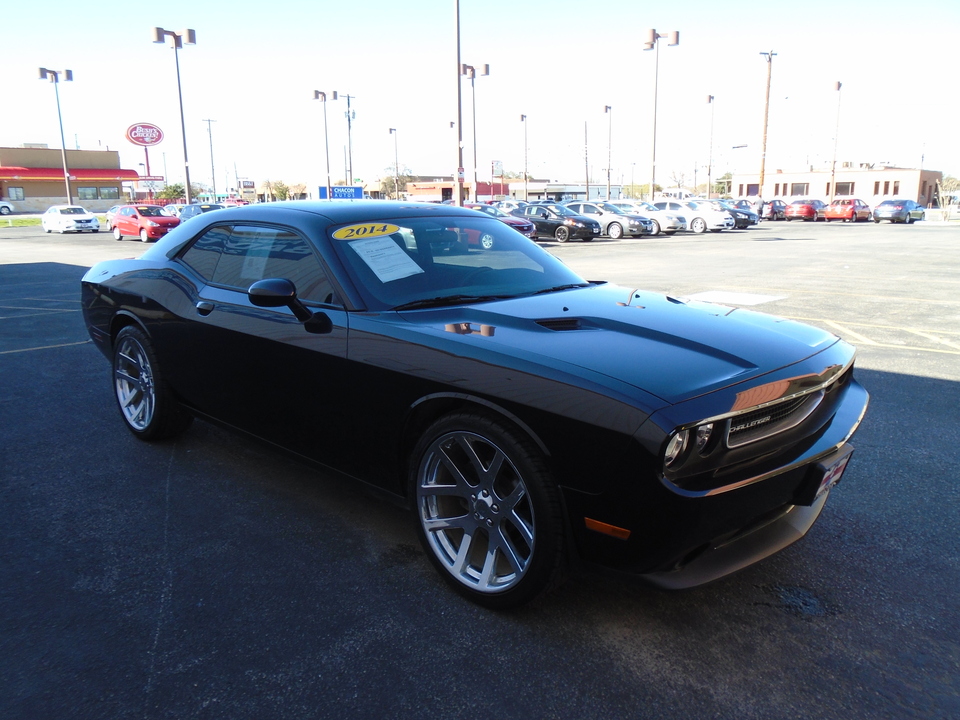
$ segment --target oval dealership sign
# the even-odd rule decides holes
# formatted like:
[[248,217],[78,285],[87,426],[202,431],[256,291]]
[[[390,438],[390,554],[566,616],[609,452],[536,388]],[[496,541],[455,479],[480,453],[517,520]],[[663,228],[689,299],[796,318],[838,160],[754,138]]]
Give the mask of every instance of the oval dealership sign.
[[126,133],[127,139],[132,143],[142,146],[150,146],[155,145],[161,142],[163,138],[163,133],[160,128],[152,124],[144,123],[139,123],[129,127]]

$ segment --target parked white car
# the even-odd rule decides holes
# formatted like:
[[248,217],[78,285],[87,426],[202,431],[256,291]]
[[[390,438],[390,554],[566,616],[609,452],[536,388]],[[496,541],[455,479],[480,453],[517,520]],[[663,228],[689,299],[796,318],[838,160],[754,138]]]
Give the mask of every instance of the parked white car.
[[7,215],[11,214],[14,210],[14,206],[9,202],[0,200],[0,215]]
[[66,232],[99,232],[100,228],[99,220],[91,213],[81,206],[65,205],[56,205],[49,208],[41,217],[41,223],[43,230],[47,233],[56,231],[62,234]]
[[652,235],[664,234],[671,235],[678,231],[687,229],[686,219],[682,214],[666,210],[662,210],[647,202],[636,200],[612,200],[611,204],[629,213],[649,218],[654,224]]
[[699,234],[708,230],[715,232],[734,228],[735,224],[734,218],[729,212],[717,210],[712,206],[704,202],[690,201],[665,200],[653,203],[657,208],[683,215],[687,222],[687,227],[691,232]]

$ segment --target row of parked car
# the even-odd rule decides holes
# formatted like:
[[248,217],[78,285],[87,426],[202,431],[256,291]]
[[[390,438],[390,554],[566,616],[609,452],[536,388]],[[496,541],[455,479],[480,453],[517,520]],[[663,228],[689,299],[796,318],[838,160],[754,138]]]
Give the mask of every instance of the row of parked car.
[[147,204],[138,204],[116,205],[106,211],[106,229],[113,232],[115,239],[119,241],[126,237],[139,237],[142,242],[156,241],[172,229],[184,222],[203,213],[223,208],[222,204],[199,203],[190,205],[176,204],[162,206]]
[[800,219],[806,221],[817,221],[822,219],[826,221],[839,220],[847,222],[868,221],[873,220],[876,224],[883,220],[910,224],[924,217],[924,207],[913,200],[903,199],[891,199],[883,201],[874,207],[857,198],[837,198],[829,204],[814,198],[795,199],[789,205],[780,200],[773,200],[766,204],[773,220],[788,220]]
[[601,235],[615,239],[648,235],[671,235],[680,231],[698,233],[750,228],[762,220],[841,220],[851,222],[871,220],[910,223],[923,218],[923,207],[912,200],[895,199],[883,201],[874,208],[858,198],[838,198],[829,204],[818,199],[802,198],[788,203],[779,199],[763,202],[744,199],[717,199],[690,198],[686,199],[664,199],[652,203],[636,200],[585,201],[579,200],[554,201],[542,200],[528,202],[516,200],[493,201],[488,204],[474,203],[466,206],[497,217],[531,238],[551,238],[559,242],[575,239],[588,240]]

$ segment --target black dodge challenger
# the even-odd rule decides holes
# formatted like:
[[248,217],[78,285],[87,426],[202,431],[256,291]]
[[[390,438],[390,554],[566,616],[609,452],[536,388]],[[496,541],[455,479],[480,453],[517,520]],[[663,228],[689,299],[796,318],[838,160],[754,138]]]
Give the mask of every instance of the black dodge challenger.
[[865,414],[869,396],[854,377],[854,347],[820,329],[755,312],[670,297],[583,279],[506,224],[472,210],[442,205],[370,201],[270,203],[208,213],[178,227],[136,259],[102,262],[82,279],[82,307],[89,334],[112,364],[112,386],[125,426],[142,440],[158,441],[184,431],[195,416],[266,441],[348,480],[373,485],[409,507],[428,558],[455,589],[480,604],[498,609],[522,604],[556,586],[574,563],[597,564],[639,575],[662,588],[685,588],[712,581],[771,555],[807,534],[851,457],[850,439]]

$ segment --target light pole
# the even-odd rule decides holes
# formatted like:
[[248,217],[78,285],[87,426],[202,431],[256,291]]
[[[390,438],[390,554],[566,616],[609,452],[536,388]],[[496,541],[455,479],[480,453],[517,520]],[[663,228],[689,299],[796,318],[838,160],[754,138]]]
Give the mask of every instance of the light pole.
[[154,43],[164,43],[166,38],[169,37],[174,51],[175,60],[183,145],[185,185],[185,194],[186,204],[192,204],[192,199],[186,136],[178,53],[184,44],[191,45],[196,44],[196,34],[194,29],[187,29],[177,32],[155,27],[154,32]]
[[459,0],[455,0],[456,47],[457,96],[457,119],[456,123],[458,136],[458,161],[455,182],[456,194],[455,203],[458,207],[463,205],[463,174],[464,170],[463,155],[462,116],[461,49],[460,26],[460,9]]
[[355,113],[351,109],[351,100],[356,97],[348,94],[344,96],[347,100],[347,110],[345,114],[347,120],[348,132],[348,144],[347,148],[348,152],[348,185],[352,187],[354,183],[352,160],[352,120],[355,119]]
[[[332,192],[330,168],[330,162],[328,138],[327,113],[326,105],[327,101],[327,93],[314,90],[314,100],[321,100],[323,103],[324,125],[325,156],[326,160],[326,199],[330,201]],[[331,100],[338,100],[338,95],[337,91],[332,91],[331,96]]]
[[[461,74],[468,77],[471,84],[472,106],[473,144],[473,201],[477,203],[477,187],[478,183],[477,160],[477,142],[476,119],[475,83],[476,69],[474,66],[462,64]],[[489,64],[484,64],[482,75],[487,77],[490,73],[490,68]]]
[[[830,202],[833,202],[835,195],[835,176],[837,153],[837,148],[839,131],[840,113],[841,91],[842,82],[838,81],[834,84],[834,89],[837,93],[837,111],[835,132],[833,156],[830,187]],[[856,214],[853,218],[856,219]]]
[[711,95],[707,95],[707,102],[711,107],[710,138],[708,160],[707,171],[708,169],[708,179],[707,198],[710,199],[712,192],[712,155],[713,141],[714,119],[714,104],[715,96]]
[[216,204],[217,200],[216,186],[215,179],[215,172],[213,148],[212,137],[212,127],[211,123],[217,121],[215,120],[206,119],[202,120],[208,124],[208,130],[210,149],[211,172],[212,202]]
[[395,194],[395,199],[400,200],[399,191],[399,168],[398,163],[397,140],[397,130],[394,128],[389,128],[389,133],[394,136],[395,154],[395,188],[394,186]]
[[[61,73],[43,68],[39,68],[39,79],[46,79],[49,77],[50,82],[54,85],[58,115],[58,119],[61,137],[61,149],[67,204],[72,204],[72,195],[69,176],[69,172],[65,147],[65,142],[60,104],[58,87]],[[62,71],[64,81],[72,81],[74,77],[70,69]]]
[[758,190],[758,197],[762,198],[764,193],[765,171],[765,164],[767,141],[769,105],[772,71],[772,58],[777,54],[771,50],[770,52],[762,52],[759,54],[764,55],[767,63],[767,72],[764,115],[761,154],[761,160]]
[[679,46],[679,31],[672,31],[667,34],[660,34],[654,29],[648,29],[647,34],[644,50],[655,50],[655,78],[653,112],[653,133],[650,196],[650,202],[654,200],[656,170],[656,138],[657,116],[658,84],[659,60],[659,39],[668,38],[668,46]]
[[528,156],[527,133],[527,122],[526,124],[527,117],[525,114],[521,114],[520,119],[523,124],[524,130],[524,201],[528,201]]
[[604,109],[605,114],[608,114],[608,160],[606,172],[607,178],[606,199],[611,201],[611,156],[612,134],[612,106],[605,106]]

